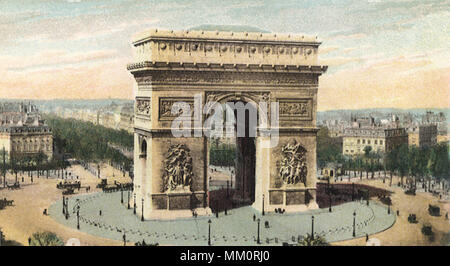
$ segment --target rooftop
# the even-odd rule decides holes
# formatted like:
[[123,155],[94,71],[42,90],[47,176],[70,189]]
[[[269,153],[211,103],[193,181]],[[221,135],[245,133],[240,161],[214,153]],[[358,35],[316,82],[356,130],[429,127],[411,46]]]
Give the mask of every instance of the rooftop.
[[133,45],[151,39],[162,39],[166,38],[175,39],[188,39],[232,41],[274,42],[301,43],[309,43],[319,45],[318,37],[304,34],[284,34],[272,33],[250,32],[217,31],[191,30],[174,30],[154,29],[151,29],[138,33],[133,36]]

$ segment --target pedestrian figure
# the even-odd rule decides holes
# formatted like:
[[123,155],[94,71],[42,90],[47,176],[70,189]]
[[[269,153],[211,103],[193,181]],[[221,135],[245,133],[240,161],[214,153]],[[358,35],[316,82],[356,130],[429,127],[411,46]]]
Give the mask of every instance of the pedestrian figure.
[[366,242],[368,242],[369,238],[369,236],[366,232]]
[[100,209],[99,214],[101,217],[102,215],[102,211]]
[[448,211],[445,216],[445,219],[448,220]]
[[399,210],[397,210],[397,216],[399,216]]
[[29,246],[31,246],[31,236],[30,238],[29,236],[28,241]]
[[254,213],[253,217],[253,221],[257,220],[256,219],[256,215]]

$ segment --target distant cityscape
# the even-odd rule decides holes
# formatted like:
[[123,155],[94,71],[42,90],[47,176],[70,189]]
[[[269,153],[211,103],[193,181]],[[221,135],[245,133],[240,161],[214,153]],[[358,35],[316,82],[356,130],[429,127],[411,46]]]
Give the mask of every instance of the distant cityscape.
[[[372,152],[385,153],[402,144],[420,147],[431,146],[437,143],[449,141],[447,115],[442,111],[417,110],[411,111],[377,110],[334,111],[318,112],[317,126],[327,128],[329,136],[338,139],[342,144],[342,154],[349,156],[363,154],[366,147],[370,146]],[[49,114],[64,118],[70,118],[88,122],[117,130],[124,130],[132,134],[134,121],[134,105],[132,100],[109,99],[103,100],[80,101],[76,100],[34,101],[0,101],[0,108],[0,146],[4,146],[8,154],[16,152],[31,154],[35,154],[42,151],[48,158],[52,157],[52,146],[51,131],[42,118],[42,114]],[[228,143],[225,139],[220,142]]]

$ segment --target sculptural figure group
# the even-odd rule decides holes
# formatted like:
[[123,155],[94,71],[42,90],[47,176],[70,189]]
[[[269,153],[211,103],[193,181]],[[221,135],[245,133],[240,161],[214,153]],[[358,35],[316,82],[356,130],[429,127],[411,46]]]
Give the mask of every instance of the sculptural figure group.
[[306,149],[299,144],[294,141],[292,143],[288,143],[282,147],[282,159],[280,164],[279,173],[280,177],[284,184],[296,184],[300,182],[306,185],[307,168],[306,161]]
[[192,169],[192,158],[189,154],[189,150],[184,144],[179,144],[170,146],[168,153],[164,162],[165,166],[163,179],[164,179],[164,191],[185,190],[189,190],[191,183],[193,174]]

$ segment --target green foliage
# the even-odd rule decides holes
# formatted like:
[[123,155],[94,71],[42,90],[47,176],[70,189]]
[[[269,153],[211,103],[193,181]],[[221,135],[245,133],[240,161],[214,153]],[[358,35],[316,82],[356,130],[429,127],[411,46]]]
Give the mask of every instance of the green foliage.
[[307,234],[307,235],[303,240],[298,243],[298,246],[330,246],[330,245],[326,240],[324,237],[316,235],[314,236],[314,240],[310,234]]
[[50,232],[35,232],[31,237],[30,247],[31,246],[63,246],[64,242],[54,233]]
[[329,162],[344,162],[344,159],[342,155],[342,145],[338,138],[333,138],[329,136],[329,131],[327,127],[320,127],[317,136],[317,159],[319,167],[323,167]]
[[367,158],[372,150],[372,147],[370,146],[365,146],[364,149],[364,153]]
[[216,144],[217,145],[211,145],[210,150],[210,163],[211,165],[220,166],[233,166],[235,161],[236,155],[236,148],[235,146],[223,145],[225,144],[220,145]]
[[73,119],[65,119],[50,115],[44,118],[53,131],[54,144],[57,151],[64,154],[69,154],[74,158],[89,162],[109,161],[121,165],[125,165],[125,170],[129,170],[132,164],[132,160],[123,155],[121,152],[109,146],[108,142],[121,146],[125,148],[132,149],[134,144],[134,140],[133,135],[123,130],[119,131],[90,123]]
[[410,174],[416,177],[421,177],[425,175],[430,175],[442,179],[448,179],[450,175],[450,162],[447,143],[441,143],[430,147],[418,148],[414,146],[409,147],[405,144],[394,149],[389,152],[386,157],[386,161],[387,169],[393,172],[396,171],[402,176]]

